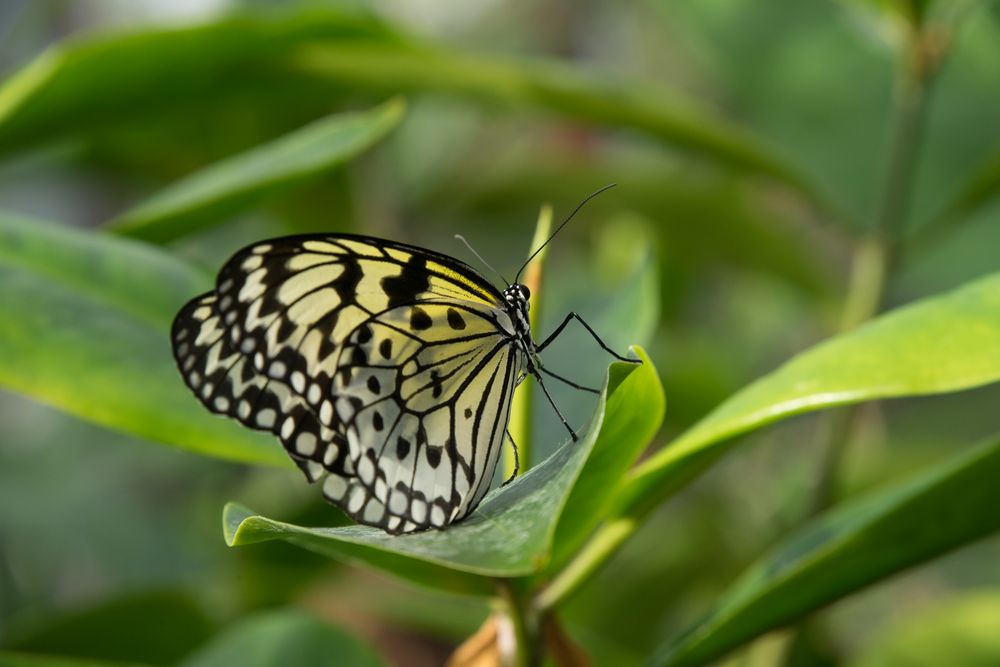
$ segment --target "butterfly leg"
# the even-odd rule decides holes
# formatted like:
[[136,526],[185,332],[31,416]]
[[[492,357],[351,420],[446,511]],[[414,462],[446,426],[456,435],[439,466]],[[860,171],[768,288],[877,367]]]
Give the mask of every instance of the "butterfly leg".
[[631,359],[618,354],[607,345],[587,322],[575,312],[569,312],[560,325],[543,341],[535,347],[536,352],[540,352],[551,343],[554,339],[558,337],[571,320],[576,319],[591,335],[600,347],[620,361],[631,363],[641,363],[641,361],[636,359]]
[[507,429],[506,434],[512,446],[514,455],[514,467],[513,471],[507,480],[503,483],[501,488],[509,484],[517,477],[519,470],[519,461],[518,448],[509,431]]
[[575,443],[578,439],[576,433],[575,433],[559,410],[551,396],[548,392],[540,375],[536,370],[532,369],[531,372],[550,404],[552,406],[561,422],[570,434],[571,438]]
[[580,385],[542,366],[538,366],[538,370],[576,389],[596,394],[600,394],[600,390]]

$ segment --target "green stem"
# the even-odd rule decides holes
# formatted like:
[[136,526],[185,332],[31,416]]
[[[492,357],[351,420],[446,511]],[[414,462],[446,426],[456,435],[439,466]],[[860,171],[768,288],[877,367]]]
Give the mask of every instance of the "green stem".
[[[890,145],[884,193],[872,232],[857,244],[841,324],[842,329],[852,328],[869,319],[882,307],[887,281],[895,264],[896,238],[906,216],[928,87],[937,59],[928,56],[914,34],[914,41],[900,70],[892,112],[894,127]],[[644,497],[622,497],[616,511],[540,596],[544,609],[551,609],[585,583],[620,547],[658,504]],[[825,505],[835,483],[842,453],[839,449],[846,438],[837,434],[849,432],[853,420],[849,412],[842,427],[834,423],[828,432],[838,444],[827,455],[820,487],[823,496],[818,504]],[[676,485],[682,485],[694,478],[717,457],[713,455],[691,461],[686,472]],[[669,448],[676,453],[679,442],[675,441]]]
[[516,580],[503,579],[498,582],[503,617],[510,623],[509,627],[512,643],[505,642],[502,637],[503,629],[498,629],[498,641],[500,645],[501,658],[505,667],[535,667],[542,662],[542,645],[539,638],[539,617],[531,603],[531,598],[521,590]]
[[[515,394],[512,404],[508,429],[518,448],[519,468],[522,475],[532,464],[531,422],[534,387],[532,381],[522,383]],[[531,331],[537,331],[540,320],[542,271],[548,248],[544,248],[525,269],[522,283],[528,287],[533,297],[529,316]],[[549,203],[541,207],[528,257],[543,244],[550,234],[553,211]],[[513,447],[506,450],[504,463],[505,479],[514,473],[514,458]]]
[[[907,218],[929,89],[940,54],[925,48],[925,38],[919,27],[914,26],[908,38],[896,77],[891,115],[892,127],[882,196],[871,234],[859,242],[855,249],[840,326],[841,332],[853,329],[876,315],[883,308],[888,284],[897,263],[900,233]],[[817,485],[804,519],[816,516],[834,504],[838,484],[847,450],[861,413],[857,406],[830,413],[821,424],[818,437],[823,454]],[[809,623],[808,618],[797,626],[788,641],[784,662],[789,666],[795,661],[793,648],[803,639]]]
[[[896,78],[891,116],[893,123],[881,201],[872,231],[856,248],[840,327],[841,331],[850,330],[875,316],[884,306],[888,282],[897,264],[900,233],[907,218],[929,89],[940,55],[925,48],[925,38],[915,26],[909,36]],[[826,453],[817,492],[811,507],[810,515],[820,512],[831,504],[844,449],[849,441],[849,435],[857,421],[858,408],[850,408],[829,417],[827,428],[822,431]]]
[[621,517],[607,523],[583,548],[563,570],[536,596],[535,604],[541,612],[548,612],[564,601],[579,588],[632,533],[636,527],[635,521],[628,517]]

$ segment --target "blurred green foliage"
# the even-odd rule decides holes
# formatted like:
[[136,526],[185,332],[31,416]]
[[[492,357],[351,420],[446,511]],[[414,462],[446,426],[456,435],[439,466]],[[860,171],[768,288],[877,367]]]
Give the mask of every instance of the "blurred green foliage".
[[[518,636],[529,649],[549,617],[598,664],[703,664],[729,653],[743,664],[998,664],[1000,648],[989,632],[1000,620],[994,508],[1000,336],[999,208],[1000,14],[994,2],[957,0],[578,3],[470,2],[11,2],[0,7],[0,376],[0,500],[0,665],[440,664],[493,611],[523,623]],[[532,473],[489,498],[475,516],[447,531],[397,539],[352,526],[301,481],[275,443],[203,412],[175,375],[165,334],[176,308],[207,285],[230,252],[259,238],[303,231],[350,231],[400,239],[465,258],[452,234],[462,233],[504,272],[521,264],[542,202],[562,212],[608,181],[620,186],[589,205],[548,251],[540,332],[550,331],[568,309],[582,313],[617,350],[635,344],[647,363],[631,370],[615,365],[600,399],[560,386],[553,394],[574,425],[591,427],[575,446],[535,395]],[[607,362],[584,333],[573,330],[546,352],[546,363],[586,384],[600,384]]]

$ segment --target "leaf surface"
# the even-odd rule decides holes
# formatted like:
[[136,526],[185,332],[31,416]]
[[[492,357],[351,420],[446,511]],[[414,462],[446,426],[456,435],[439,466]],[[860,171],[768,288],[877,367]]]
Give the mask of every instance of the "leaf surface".
[[[563,444],[553,455],[505,487],[493,490],[471,516],[445,530],[393,536],[373,527],[307,528],[253,515],[249,510],[231,502],[223,513],[226,541],[232,546],[276,539],[282,539],[336,558],[363,563],[426,586],[474,594],[492,594],[494,584],[487,578],[525,576],[537,572],[548,562],[557,525],[590,453],[596,448],[601,452],[619,442],[627,453],[636,449],[630,439],[648,438],[648,430],[630,428],[637,418],[630,408],[645,395],[661,391],[654,367],[647,361],[641,365],[614,363],[609,370],[609,380],[590,427],[576,441]],[[575,512],[591,511],[578,499],[571,508]],[[636,347],[636,352],[645,359],[645,352]]]
[[917,476],[856,501],[849,502],[814,521],[745,573],[701,624],[659,650],[651,664],[673,667],[702,665],[745,642],[878,581],[1000,530],[1000,514],[994,510],[1000,503],[1000,437],[936,465]]
[[209,286],[208,278],[152,246],[99,233],[91,233],[3,214],[0,218],[0,301],[5,305],[0,324],[0,385],[58,408],[87,421],[202,454],[248,463],[291,466],[282,448],[274,439],[208,413],[185,387],[175,367],[169,340],[169,324],[182,303]]
[[233,215],[251,208],[264,200],[300,187],[358,155],[385,136],[401,119],[404,108],[402,100],[395,100],[367,112],[336,114],[319,120],[270,142],[206,167],[178,181],[109,223],[112,230],[126,235],[161,242],[170,240],[212,224],[223,222]]
[[892,311],[855,330],[830,339],[794,357],[784,365],[738,392],[673,442],[638,467],[623,488],[618,508],[623,513],[640,513],[651,508],[699,474],[719,456],[734,437],[797,414],[878,399],[954,392],[1000,381],[1000,272],[948,292]]

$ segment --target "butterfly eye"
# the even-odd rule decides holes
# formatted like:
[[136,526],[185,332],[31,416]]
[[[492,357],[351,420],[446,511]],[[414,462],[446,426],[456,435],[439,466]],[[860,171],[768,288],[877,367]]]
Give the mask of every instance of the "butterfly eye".
[[526,300],[530,299],[531,294],[529,288],[524,285],[517,285],[523,298]]

